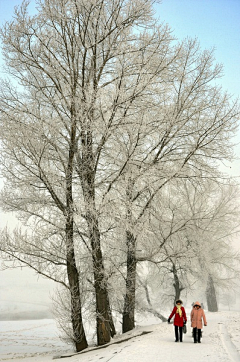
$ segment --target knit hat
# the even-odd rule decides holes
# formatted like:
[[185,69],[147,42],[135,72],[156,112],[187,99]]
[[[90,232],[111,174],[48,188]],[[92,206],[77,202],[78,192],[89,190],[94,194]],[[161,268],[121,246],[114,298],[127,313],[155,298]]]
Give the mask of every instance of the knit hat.
[[198,301],[194,303],[194,307],[197,306],[201,307],[201,305]]

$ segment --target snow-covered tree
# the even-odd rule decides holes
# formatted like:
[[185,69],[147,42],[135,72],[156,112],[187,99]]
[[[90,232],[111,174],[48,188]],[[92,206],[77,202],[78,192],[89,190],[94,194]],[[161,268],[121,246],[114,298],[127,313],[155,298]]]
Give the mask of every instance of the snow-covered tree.
[[[16,9],[14,20],[5,24],[1,31],[1,37],[7,72],[17,84],[7,80],[1,86],[1,123],[3,174],[8,183],[2,198],[5,210],[18,211],[33,230],[32,235],[29,231],[18,241],[25,244],[20,249],[15,239],[11,246],[16,245],[16,252],[25,254],[27,258],[17,255],[20,261],[33,266],[40,272],[54,279],[44,266],[43,261],[48,265],[59,255],[59,248],[64,256],[63,263],[66,267],[67,280],[72,300],[71,316],[77,351],[87,346],[81,318],[81,298],[79,286],[79,262],[76,258],[77,250],[77,239],[83,243],[91,256],[93,283],[95,293],[98,345],[110,341],[111,319],[105,271],[102,252],[99,216],[103,209],[106,196],[128,162],[115,153],[115,158],[122,161],[115,166],[115,161],[108,165],[108,155],[125,126],[132,122],[129,118],[140,105],[154,81],[154,77],[165,69],[168,63],[166,56],[171,37],[167,26],[156,26],[153,19],[152,0],[116,1],[97,0],[87,1],[44,0],[38,2],[38,13],[31,17],[27,11],[28,2],[24,1],[21,7]],[[162,56],[162,62],[153,61],[160,52]],[[10,255],[15,258],[17,253],[13,250]],[[30,254],[35,261],[30,261]],[[6,234],[5,241],[10,240]]]
[[[221,66],[215,65],[212,51],[202,51],[196,40],[187,39],[179,44],[174,41],[169,26],[158,24],[153,15],[153,0],[39,0],[37,14],[31,17],[27,11],[27,0],[15,12],[15,18],[1,29],[1,37],[6,65],[10,80],[2,81],[0,97],[0,121],[2,173],[7,183],[1,197],[4,210],[17,212],[25,228],[3,233],[1,250],[10,257],[32,267],[38,272],[64,285],[69,291],[73,339],[78,351],[88,347],[83,326],[82,309],[85,293],[89,293],[95,305],[98,345],[105,344],[115,332],[111,310],[113,281],[122,276],[120,284],[125,288],[122,296],[123,332],[134,328],[137,263],[156,257],[168,241],[176,242],[174,236],[181,233],[191,218],[176,208],[177,214],[171,215],[171,211],[161,199],[167,193],[170,205],[175,202],[176,195],[167,191],[173,181],[182,179],[197,180],[207,177],[215,177],[217,162],[231,157],[231,137],[235,131],[239,115],[238,105],[213,84],[221,72]],[[161,237],[155,237],[158,229]]]
[[[142,241],[147,239],[145,218],[147,221],[152,217],[151,206],[158,195],[174,179],[200,179],[216,177],[218,162],[231,157],[230,138],[234,133],[239,114],[238,106],[212,82],[220,75],[221,69],[219,65],[214,66],[213,52],[209,51],[202,51],[196,40],[188,39],[177,47],[175,59],[168,68],[169,72],[159,80],[158,86],[151,90],[151,95],[148,99],[148,109],[142,111],[141,117],[143,133],[138,132],[138,147],[135,147],[134,153],[124,176],[125,180],[120,187],[124,187],[121,191],[123,202],[125,225],[127,252],[127,271],[125,305],[123,315],[123,332],[132,329],[134,325],[134,311],[136,270],[138,258],[136,254],[137,246]],[[132,146],[131,138],[121,143],[125,153],[129,154]],[[160,81],[166,79],[163,86]],[[175,195],[171,194],[170,197],[174,199]],[[159,213],[165,213],[163,208]]]

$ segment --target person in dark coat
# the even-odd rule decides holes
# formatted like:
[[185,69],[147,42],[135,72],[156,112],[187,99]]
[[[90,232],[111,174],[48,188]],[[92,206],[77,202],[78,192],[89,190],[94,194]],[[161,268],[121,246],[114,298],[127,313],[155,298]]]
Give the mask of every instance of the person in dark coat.
[[184,307],[181,305],[183,304],[182,300],[178,299],[180,300],[176,300],[176,304],[173,309],[168,319],[168,323],[170,323],[171,318],[174,316],[175,335],[175,342],[178,342],[180,336],[180,342],[182,342],[183,328],[184,324],[186,324],[187,320],[186,313]]

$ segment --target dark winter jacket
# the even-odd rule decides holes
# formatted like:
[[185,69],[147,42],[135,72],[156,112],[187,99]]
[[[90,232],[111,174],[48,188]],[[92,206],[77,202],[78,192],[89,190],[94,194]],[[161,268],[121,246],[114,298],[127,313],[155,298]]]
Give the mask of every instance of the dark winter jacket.
[[177,312],[177,307],[175,306],[172,311],[172,312],[169,317],[170,320],[175,314],[174,321],[174,325],[176,326],[183,327],[185,321],[186,323],[187,319],[184,307],[182,306],[181,305],[182,314],[181,318],[180,316]]

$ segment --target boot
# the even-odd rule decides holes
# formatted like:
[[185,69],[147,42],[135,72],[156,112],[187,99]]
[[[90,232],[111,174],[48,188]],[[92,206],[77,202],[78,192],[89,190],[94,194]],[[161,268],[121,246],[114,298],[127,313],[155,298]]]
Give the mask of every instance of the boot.
[[201,329],[198,329],[198,343],[201,343]]
[[193,328],[193,333],[194,343],[197,343],[197,328]]
[[179,327],[180,341],[181,343],[182,341],[183,331],[183,327]]
[[178,331],[178,326],[175,326],[175,342],[178,342],[179,338]]

